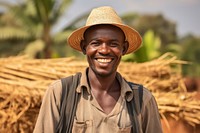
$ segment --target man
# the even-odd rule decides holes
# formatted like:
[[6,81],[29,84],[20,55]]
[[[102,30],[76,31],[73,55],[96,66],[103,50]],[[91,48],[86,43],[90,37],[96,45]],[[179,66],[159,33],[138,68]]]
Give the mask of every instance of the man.
[[[36,125],[34,131],[36,133],[72,132],[73,133],[131,133],[129,132],[138,133],[162,133],[162,132],[159,114],[155,99],[149,91],[145,88],[141,88],[141,85],[137,85],[132,83],[128,83],[117,71],[118,66],[123,55],[131,53],[138,49],[140,46],[142,41],[141,37],[137,31],[128,26],[123,24],[117,14],[111,7],[106,6],[93,9],[89,16],[85,26],[74,31],[67,40],[70,46],[86,55],[89,66],[86,70],[77,76],[72,76],[66,80],[66,85],[59,80],[50,85],[44,97]],[[66,94],[66,90],[74,90],[74,93]],[[142,89],[142,93],[133,93],[135,92],[139,92],[139,88]],[[137,105],[137,103],[142,103],[140,109]],[[78,96],[77,101],[75,100],[76,96],[73,97],[74,94]],[[137,100],[136,97],[140,97]]]

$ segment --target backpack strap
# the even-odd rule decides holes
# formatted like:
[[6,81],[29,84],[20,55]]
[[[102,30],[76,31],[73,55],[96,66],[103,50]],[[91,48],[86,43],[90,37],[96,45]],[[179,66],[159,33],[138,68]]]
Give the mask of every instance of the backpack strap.
[[130,87],[133,91],[134,97],[130,102],[127,102],[127,106],[130,118],[133,125],[131,130],[132,130],[133,133],[140,133],[140,129],[138,128],[142,125],[139,125],[140,123],[138,119],[138,116],[140,116],[143,102],[143,86],[138,84],[135,84],[131,82],[128,82],[128,83]]
[[143,102],[143,86],[141,85],[130,82],[128,82],[129,86],[133,89],[134,99],[136,106],[136,110],[137,114],[141,113],[141,110]]
[[81,75],[81,73],[76,73],[78,74],[74,75],[64,78],[61,79],[62,87],[61,105],[60,108],[60,119],[56,128],[56,133],[70,133],[72,129],[74,117],[76,112],[77,105],[79,98],[79,96],[77,92],[76,94],[76,89],[79,83]]

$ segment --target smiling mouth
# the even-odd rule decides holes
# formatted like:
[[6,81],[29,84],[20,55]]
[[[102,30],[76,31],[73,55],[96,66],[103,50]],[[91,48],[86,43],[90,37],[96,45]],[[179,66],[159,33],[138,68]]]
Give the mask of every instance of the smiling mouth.
[[96,59],[98,62],[103,63],[109,63],[113,60],[111,59]]

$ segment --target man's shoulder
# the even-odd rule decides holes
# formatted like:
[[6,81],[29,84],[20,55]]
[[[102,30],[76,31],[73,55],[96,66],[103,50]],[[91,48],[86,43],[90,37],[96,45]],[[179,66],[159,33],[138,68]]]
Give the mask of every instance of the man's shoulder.
[[54,90],[58,88],[61,88],[61,80],[59,79],[52,81],[48,86],[49,89]]
[[128,82],[132,87],[133,85],[132,89],[143,89],[143,93],[146,97],[147,96],[151,97],[152,95],[151,91],[142,84],[140,84],[132,82]]
[[150,100],[153,96],[151,91],[145,87],[143,87],[143,99],[147,99]]
[[47,94],[53,95],[57,98],[59,99],[62,89],[62,87],[61,80],[59,79],[56,80],[51,82],[48,87],[46,91]]
[[62,80],[64,80],[68,82],[69,81],[74,77],[76,77],[78,74],[80,77],[81,73],[79,72],[77,73],[75,73],[75,74],[64,77],[61,78],[53,81],[49,84],[49,88],[54,89],[58,88],[62,88]]
[[49,85],[49,87],[53,87],[61,85],[61,79],[59,79],[52,81]]
[[131,82],[127,82],[133,86],[130,88],[137,90],[142,89],[142,93],[143,91],[142,95],[143,99],[142,97],[144,103],[147,103],[153,96],[151,91],[143,85],[141,84]]

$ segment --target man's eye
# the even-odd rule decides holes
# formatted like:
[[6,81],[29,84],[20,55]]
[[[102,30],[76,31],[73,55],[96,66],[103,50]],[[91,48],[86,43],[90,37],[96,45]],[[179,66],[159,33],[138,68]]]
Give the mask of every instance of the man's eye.
[[119,46],[119,44],[114,42],[110,44],[111,47],[115,47]]
[[91,42],[90,44],[94,46],[96,46],[100,45],[100,43],[95,41],[96,42]]

